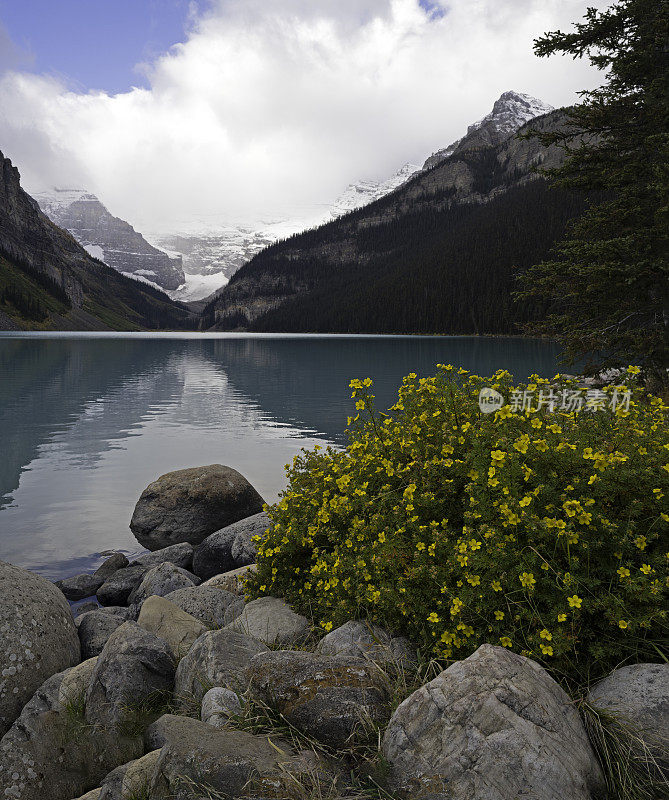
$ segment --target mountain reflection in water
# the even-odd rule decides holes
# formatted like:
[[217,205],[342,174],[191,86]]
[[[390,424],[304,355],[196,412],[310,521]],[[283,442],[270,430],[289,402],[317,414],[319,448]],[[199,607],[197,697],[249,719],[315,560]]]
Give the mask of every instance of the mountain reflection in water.
[[393,404],[401,378],[408,373],[434,374],[436,363],[452,363],[483,375],[504,367],[522,379],[532,372],[551,376],[557,368],[557,346],[550,342],[509,338],[447,337],[410,337],[154,334],[1,334],[0,345],[0,559],[38,570],[52,579],[96,567],[105,549],[140,550],[127,526],[135,503],[143,488],[160,474],[176,469],[212,463],[228,464],[244,474],[269,503],[274,501],[285,486],[284,466],[301,448],[326,443],[344,445],[346,418],[352,411],[349,380],[372,376],[379,409]]

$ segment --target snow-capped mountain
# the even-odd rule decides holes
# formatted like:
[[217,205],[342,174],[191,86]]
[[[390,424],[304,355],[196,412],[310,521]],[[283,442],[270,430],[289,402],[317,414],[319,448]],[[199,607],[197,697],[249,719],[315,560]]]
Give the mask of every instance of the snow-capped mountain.
[[96,196],[82,189],[53,189],[32,194],[43,212],[60,227],[65,229],[92,255],[122,273],[156,285],[164,290],[175,290],[185,282],[180,254],[169,255],[153,246],[127,222],[112,215]]
[[422,166],[406,164],[391,177],[382,181],[364,180],[350,185],[335,202],[332,208],[332,216],[337,217],[375,201],[395,190],[419,171],[429,169],[450,156],[463,147],[468,146],[496,145],[512,134],[530,120],[554,110],[553,107],[529,95],[509,91],[502,94],[494,104],[492,111],[480,120],[469,126],[466,135],[446,148],[440,149],[429,157]]
[[119,270],[158,284],[175,300],[194,301],[208,297],[224,286],[237,269],[270,244],[369,204],[394,191],[419,172],[429,169],[457,151],[468,147],[494,145],[504,140],[531,119],[553,110],[551,106],[528,95],[508,90],[494,103],[492,111],[469,127],[466,134],[448,147],[437,151],[426,160],[423,166],[407,163],[387,179],[362,180],[351,185],[329,206],[299,210],[254,221],[228,221],[208,218],[186,220],[172,230],[139,234],[128,224],[112,216],[95,196],[81,190],[56,190],[35,195],[41,207],[54,222],[70,231],[92,254]]
[[429,169],[464,147],[491,145],[496,145],[513,134],[526,123],[533,119],[555,110],[552,106],[532,96],[511,91],[507,91],[494,103],[492,111],[481,119],[468,127],[467,134],[446,148],[436,151],[424,162],[423,170]]

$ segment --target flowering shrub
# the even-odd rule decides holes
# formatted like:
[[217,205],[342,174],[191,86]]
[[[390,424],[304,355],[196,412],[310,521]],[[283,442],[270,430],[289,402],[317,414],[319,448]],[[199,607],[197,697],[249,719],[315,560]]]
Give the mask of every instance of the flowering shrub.
[[[328,630],[352,617],[365,616],[413,639],[429,654],[445,660],[466,657],[485,641],[507,647],[544,663],[549,668],[581,682],[600,676],[628,657],[657,661],[666,638],[669,543],[669,446],[666,407],[659,398],[642,396],[631,367],[622,386],[606,388],[601,410],[562,411],[533,403],[529,409],[515,411],[509,402],[490,416],[479,412],[478,391],[488,385],[509,398],[513,391],[574,393],[574,382],[559,377],[549,381],[533,376],[528,385],[515,387],[507,371],[487,380],[440,364],[436,377],[419,379],[413,374],[405,378],[390,416],[375,411],[370,379],[351,381],[358,416],[349,421],[349,446],[344,450],[304,450],[288,469],[289,487],[270,514],[273,524],[259,548],[257,573],[246,586],[253,596],[270,594],[284,597]],[[624,388],[632,390],[631,402],[611,411],[607,402]]]

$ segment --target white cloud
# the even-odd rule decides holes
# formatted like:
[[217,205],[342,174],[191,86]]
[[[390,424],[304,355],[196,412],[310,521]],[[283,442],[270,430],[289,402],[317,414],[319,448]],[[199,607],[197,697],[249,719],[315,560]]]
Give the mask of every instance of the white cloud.
[[442,4],[443,15],[430,14],[415,0],[219,0],[206,14],[194,19],[188,38],[148,67],[150,89],[137,89],[112,96],[100,92],[80,93],[51,78],[9,70],[0,80],[0,148],[19,166],[26,186],[35,190],[51,185],[82,186],[99,194],[110,210],[146,230],[169,229],[192,215],[253,220],[265,214],[330,202],[348,183],[359,178],[386,176],[406,161],[417,161],[460,136],[469,123],[487,113],[500,92],[511,89],[529,93],[557,106],[575,101],[577,89],[595,85],[600,78],[585,62],[559,58],[537,60],[532,53],[532,38],[583,17],[584,0],[453,0]]

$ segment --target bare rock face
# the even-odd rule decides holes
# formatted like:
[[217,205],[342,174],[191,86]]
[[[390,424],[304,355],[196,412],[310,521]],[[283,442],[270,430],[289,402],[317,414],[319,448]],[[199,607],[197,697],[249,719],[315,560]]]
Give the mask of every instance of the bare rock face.
[[433,800],[507,800],[524,797],[535,800],[590,800],[603,792],[603,780],[597,760],[574,704],[548,673],[535,662],[499,647],[484,644],[470,657],[454,664],[405,700],[395,711],[384,736],[383,751],[391,766],[391,788],[407,797],[429,796]]
[[271,597],[262,597],[247,604],[236,619],[225,630],[238,631],[271,645],[287,647],[298,644],[306,639],[311,629],[310,623],[305,617],[294,612],[285,601]]
[[169,562],[165,562],[149,570],[138,587],[132,591],[128,598],[129,604],[141,605],[144,600],[151,595],[164,596],[175,590],[195,586],[200,580],[191,573]]
[[66,229],[90,253],[118,271],[147,279],[167,289],[177,289],[185,280],[181,257],[174,258],[149,244],[129,223],[112,215],[96,196],[83,190],[56,189],[36,194],[35,198],[46,215],[59,226]]
[[297,782],[305,767],[288,742],[276,738],[234,730],[219,730],[201,721],[185,717],[166,715],[157,721],[149,732],[152,744],[161,748],[149,789],[150,800],[193,800],[205,787],[212,792],[208,796],[242,797],[250,798],[289,797],[284,775],[289,772]]
[[213,685],[243,691],[245,687],[245,671],[254,656],[267,651],[266,645],[251,637],[229,630],[209,631],[199,637],[179,664],[175,679],[175,695],[179,698],[191,697],[195,703],[200,704],[204,695]]
[[156,596],[150,596],[142,605],[138,620],[138,625],[166,641],[177,658],[183,657],[194,643],[207,629],[194,617],[184,611],[164,597]]
[[211,534],[233,523],[262,511],[263,501],[259,494],[239,472],[227,466],[217,464],[180,470],[163,475],[145,489],[136,505],[130,525],[132,531],[139,542],[149,550],[157,550],[179,542],[188,542],[194,545],[198,544]]
[[231,623],[240,615],[245,606],[244,598],[225,590],[212,586],[197,586],[175,590],[167,594],[165,598],[188,614],[193,616],[210,629],[217,628],[222,628]]
[[90,670],[89,665],[83,666],[50,677],[37,691],[23,709],[19,717],[0,742],[0,788],[5,791],[1,796],[10,800],[69,800],[95,788],[110,770],[141,755],[144,746],[141,737],[127,738],[105,727],[87,725],[84,718],[76,708],[63,708],[73,697],[72,691],[78,692]]
[[[642,663],[623,667],[615,670],[592,689],[587,698],[589,703],[610,713],[620,720],[623,725],[630,726],[632,735],[640,737],[657,763],[657,767],[664,773],[664,779],[669,781],[669,664]],[[644,758],[644,753],[639,753],[639,758]]]
[[284,650],[268,652],[255,656],[250,663],[247,674],[253,696],[275,707],[289,723],[305,733],[332,747],[342,747],[368,721],[379,724],[386,720],[388,695],[386,687],[378,671],[366,661],[343,656],[320,656],[309,652]]
[[99,657],[86,696],[86,720],[93,725],[101,725],[113,729],[122,724],[131,713],[131,708],[159,692],[172,691],[175,668],[174,657],[170,647],[164,640],[129,621],[120,626],[108,640]]
[[345,655],[357,658],[365,658],[379,664],[388,664],[403,668],[410,667],[416,660],[416,654],[408,641],[402,637],[392,637],[383,629],[369,622],[358,620],[348,622],[327,634],[318,644],[316,652],[322,655]]
[[46,679],[80,662],[79,640],[70,608],[61,591],[45,578],[18,567],[0,561],[0,738],[11,727],[23,707]]
[[255,562],[257,549],[254,539],[257,536],[263,537],[272,523],[265,511],[240,520],[227,527],[208,536],[198,547],[195,554],[193,564],[193,571],[205,580],[217,575],[235,569],[247,566]]

